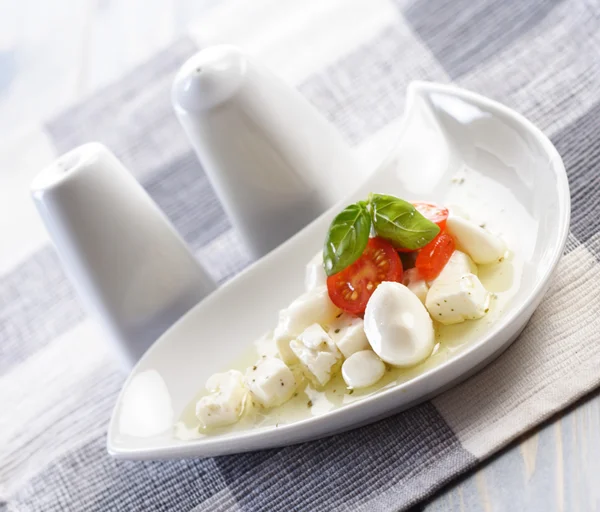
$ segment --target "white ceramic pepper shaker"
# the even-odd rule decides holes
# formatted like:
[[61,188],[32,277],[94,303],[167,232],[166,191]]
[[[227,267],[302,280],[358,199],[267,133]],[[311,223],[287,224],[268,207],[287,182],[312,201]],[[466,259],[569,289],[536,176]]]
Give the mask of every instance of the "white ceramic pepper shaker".
[[38,174],[31,185],[32,197],[68,275],[71,279],[89,313],[98,320],[116,346],[126,366],[132,366],[153,342],[171,325],[215,288],[215,284],[198,262],[163,213],[131,174],[106,147],[98,143],[89,143],[68,152]]
[[341,199],[352,193],[365,176],[354,152],[337,131],[303,96],[234,46],[220,45],[207,48],[197,53],[184,64],[175,78],[172,90],[172,101],[177,115],[226,212],[254,256],[260,257],[284,241]]

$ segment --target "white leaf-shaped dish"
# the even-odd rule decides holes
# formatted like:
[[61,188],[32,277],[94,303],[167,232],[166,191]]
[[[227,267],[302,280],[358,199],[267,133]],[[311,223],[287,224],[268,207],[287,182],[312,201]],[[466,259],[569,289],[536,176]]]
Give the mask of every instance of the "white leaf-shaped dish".
[[[550,141],[529,121],[504,106],[476,94],[445,85],[416,82],[409,85],[406,108],[395,151],[363,183],[354,195],[335,207],[195,307],[159,339],[141,359],[125,383],[114,410],[108,433],[108,450],[114,457],[144,459],[218,455],[280,446],[301,442],[357,427],[392,414],[435,395],[481,368],[502,352],[516,338],[540,302],[566,243],[570,214],[570,196],[564,164]],[[422,371],[413,371],[405,381],[324,413],[284,425],[261,427],[184,441],[175,436],[174,423],[213,372],[225,370],[255,340],[275,326],[278,311],[302,292],[305,265],[322,245],[328,225],[339,209],[355,199],[363,199],[371,192],[394,194],[410,200],[431,200],[446,204],[460,204],[487,222],[489,230],[501,231],[514,255],[504,269],[509,275],[496,290],[505,302],[494,318],[479,321],[479,327],[470,333],[470,341],[435,364],[423,366]]]

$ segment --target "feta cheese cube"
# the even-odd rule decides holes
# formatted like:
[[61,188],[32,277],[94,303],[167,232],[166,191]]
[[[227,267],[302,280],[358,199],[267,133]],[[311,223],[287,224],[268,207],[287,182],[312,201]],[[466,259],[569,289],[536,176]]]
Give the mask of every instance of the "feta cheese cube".
[[203,397],[196,403],[196,415],[205,427],[209,428],[229,425],[237,422],[242,412],[246,394],[246,390],[243,386],[243,375],[238,371],[232,370],[227,372],[214,374],[206,381],[206,389],[211,393]]
[[369,349],[370,347],[368,340],[364,331],[364,323],[363,319],[344,313],[332,323],[328,333],[329,335],[345,358],[350,357],[353,353],[364,350]]
[[325,286],[327,278],[323,265],[322,251],[319,251],[306,266],[305,277],[305,287],[308,292],[320,286]]
[[504,255],[506,251],[506,245],[500,238],[484,229],[475,223],[471,221],[455,215],[450,215],[447,220],[447,230],[455,239],[460,247],[469,254],[475,263],[480,264],[486,264],[499,261]]
[[[461,277],[466,274],[472,274],[477,275],[478,273],[477,267],[469,256],[463,252],[456,249],[438,276],[434,281],[453,281]],[[431,287],[433,281],[429,283]]]
[[480,281],[478,277],[470,272],[452,280],[434,280],[426,298],[426,307],[433,318],[443,324],[453,324],[462,322],[466,320],[482,318],[488,310],[489,294]]
[[245,385],[248,389],[255,400],[263,406],[268,408],[280,405],[288,400],[293,394],[296,388],[296,382],[292,371],[288,368],[284,362],[277,358],[270,357],[260,359],[254,366],[247,369],[244,380]]
[[425,303],[426,296],[429,289],[427,282],[420,276],[418,269],[414,268],[410,268],[404,272],[403,280],[403,284],[420,299],[422,303]]
[[291,349],[312,377],[321,385],[325,385],[331,378],[336,366],[341,361],[342,356],[333,341],[320,325],[314,324],[303,331],[296,339],[291,341],[290,346]]
[[310,325],[315,323],[325,326],[329,325],[333,322],[340,311],[330,300],[326,286],[320,286],[307,292],[291,303],[289,307],[281,311],[279,315],[279,322],[274,332],[274,340],[276,344],[280,355],[284,362],[290,364],[298,360],[290,347],[290,342],[305,330]]

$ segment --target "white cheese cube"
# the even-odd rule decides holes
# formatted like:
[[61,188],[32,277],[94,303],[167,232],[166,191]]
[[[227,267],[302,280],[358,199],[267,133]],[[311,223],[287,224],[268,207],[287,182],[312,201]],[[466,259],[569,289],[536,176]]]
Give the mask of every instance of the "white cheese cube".
[[314,324],[305,329],[296,339],[291,341],[290,347],[296,356],[309,372],[310,376],[314,377],[320,385],[325,385],[331,378],[336,366],[342,358],[342,356],[333,341],[320,325]]
[[475,274],[467,273],[453,280],[434,280],[426,298],[426,307],[433,318],[443,324],[453,324],[462,322],[466,320],[482,318],[488,310],[489,294]]
[[296,382],[292,371],[288,368],[284,362],[277,358],[267,357],[260,360],[253,366],[247,369],[244,380],[245,385],[248,389],[255,400],[263,406],[268,408],[280,405],[288,400],[293,394],[296,388]]
[[333,322],[328,332],[329,335],[345,358],[347,358],[356,352],[371,348],[370,347],[368,340],[364,331],[364,323],[363,319],[344,313]]
[[426,298],[425,304],[431,316],[440,323],[447,324],[459,323],[469,319],[481,318],[485,314],[489,301],[489,295],[476,275],[476,267],[470,258],[464,253],[457,250],[452,255],[450,259],[438,277],[430,283],[430,289]]
[[381,359],[371,350],[364,350],[355,353],[345,360],[342,366],[342,376],[349,388],[363,388],[371,386],[378,382],[382,378],[385,373],[385,365]]
[[232,370],[227,372],[214,374],[207,380],[206,389],[212,393],[201,398],[196,405],[196,415],[205,427],[216,427],[229,425],[237,422],[242,412],[243,408],[246,391],[243,386],[243,375],[238,371]]
[[505,255],[506,249],[506,245],[500,238],[484,229],[475,223],[471,221],[455,215],[450,215],[447,220],[447,230],[455,239],[460,247],[469,254],[475,263],[480,264],[486,264],[499,261]]
[[290,341],[295,338],[300,334],[309,326],[316,323],[322,326],[328,326],[333,322],[340,311],[330,300],[326,286],[320,286],[307,292],[291,303],[289,307],[281,311],[279,315],[279,322],[274,332],[274,340],[278,348],[279,353],[284,362],[291,364],[297,360],[296,357],[289,347]]
[[318,287],[326,285],[327,277],[323,265],[322,251],[319,251],[306,266],[305,277],[305,287],[308,292]]
[[461,277],[466,274],[472,274],[477,275],[478,273],[477,267],[469,256],[463,252],[455,250],[446,264],[436,279],[429,283],[430,287],[434,281],[453,281]]
[[420,299],[422,303],[425,303],[425,300],[429,287],[427,283],[420,275],[418,269],[412,268],[405,271],[403,277],[403,284]]

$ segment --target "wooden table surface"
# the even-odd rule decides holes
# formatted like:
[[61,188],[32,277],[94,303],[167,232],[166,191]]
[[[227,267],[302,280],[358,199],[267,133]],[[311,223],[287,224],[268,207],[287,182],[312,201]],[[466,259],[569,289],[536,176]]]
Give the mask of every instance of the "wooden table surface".
[[[33,125],[59,111],[69,104],[116,80],[126,71],[140,63],[184,33],[186,27],[218,0],[130,0],[121,2],[101,0],[0,0],[0,147]],[[428,503],[416,508],[429,511],[527,511],[600,510],[600,397],[595,394],[483,464],[478,470],[451,484]]]

